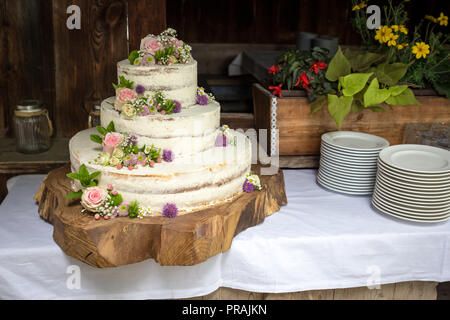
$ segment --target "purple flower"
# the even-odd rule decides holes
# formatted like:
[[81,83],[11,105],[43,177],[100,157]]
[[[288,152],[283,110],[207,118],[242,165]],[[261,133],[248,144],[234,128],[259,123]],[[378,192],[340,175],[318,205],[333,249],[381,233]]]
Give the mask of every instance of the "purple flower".
[[207,105],[208,103],[208,97],[205,95],[197,95],[197,96],[196,100],[198,104],[203,105]]
[[142,85],[138,84],[135,89],[136,93],[139,94],[143,94],[145,91],[145,87]]
[[128,216],[129,212],[128,211],[128,204],[126,202],[122,202],[116,210],[117,215],[122,217],[124,216]]
[[175,218],[178,214],[178,210],[175,204],[170,203],[166,203],[163,208],[162,212],[162,216],[163,216],[167,218]]
[[167,149],[164,149],[163,152],[163,157],[164,161],[168,162],[172,162],[174,158],[174,155],[172,151]]
[[146,116],[150,114],[150,112],[148,106],[143,106],[142,109],[142,113],[141,111],[140,116]]
[[134,135],[132,135],[128,137],[127,143],[128,145],[132,145],[133,146],[137,144],[137,137]]
[[227,137],[224,135],[222,134],[218,136],[217,137],[215,141],[215,146],[218,147],[226,147],[227,145]]
[[134,153],[131,157],[131,159],[130,164],[132,165],[136,165],[138,162],[138,156],[135,154]]
[[181,110],[181,103],[179,101],[175,100],[172,101],[175,103],[175,107],[173,109],[173,113],[179,113]]
[[255,189],[253,184],[252,184],[246,180],[243,185],[243,191],[248,193],[252,193],[254,190]]

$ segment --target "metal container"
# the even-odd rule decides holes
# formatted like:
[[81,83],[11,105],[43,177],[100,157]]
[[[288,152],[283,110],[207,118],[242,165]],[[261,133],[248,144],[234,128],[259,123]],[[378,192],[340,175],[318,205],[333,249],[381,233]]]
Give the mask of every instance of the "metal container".
[[298,32],[297,37],[297,42],[296,44],[297,50],[304,51],[310,51],[312,47],[312,41],[318,36],[316,33],[304,32]]
[[23,153],[39,153],[48,150],[51,144],[51,137],[53,133],[53,127],[48,114],[48,110],[44,108],[40,102],[36,100],[24,100],[17,105],[14,114],[13,120],[17,151]]

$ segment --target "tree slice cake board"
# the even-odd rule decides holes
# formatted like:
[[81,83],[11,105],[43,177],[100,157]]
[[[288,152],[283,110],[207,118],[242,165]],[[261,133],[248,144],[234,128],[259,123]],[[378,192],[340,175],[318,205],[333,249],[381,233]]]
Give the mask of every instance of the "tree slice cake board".
[[[67,193],[71,191],[71,180],[65,176],[70,170],[70,164],[48,173],[35,196],[39,206],[39,215],[54,226],[53,238],[66,254],[90,265],[101,268],[114,267],[135,263],[152,258],[162,266],[185,266],[198,264],[219,253],[225,252],[230,249],[233,238],[242,231],[263,222],[265,217],[279,211],[280,207],[287,204],[283,173],[280,169],[276,175],[260,175],[262,190],[249,193],[243,193],[228,201],[171,219],[159,216],[130,219],[126,216],[108,220],[95,220],[91,214],[81,212],[82,208],[78,200],[66,200]],[[252,166],[252,172],[259,173],[259,166]]]

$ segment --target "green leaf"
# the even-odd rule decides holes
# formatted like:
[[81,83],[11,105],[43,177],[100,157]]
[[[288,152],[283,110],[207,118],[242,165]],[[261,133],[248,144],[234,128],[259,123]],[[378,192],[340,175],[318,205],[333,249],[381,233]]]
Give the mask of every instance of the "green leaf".
[[104,136],[108,133],[107,129],[106,129],[101,126],[97,126],[96,128],[99,133]]
[[97,135],[91,134],[93,135],[90,135],[91,142],[92,141],[96,143],[102,144],[103,141],[101,137]]
[[390,97],[391,93],[389,89],[380,89],[379,87],[379,83],[376,77],[371,82],[364,95],[364,106],[367,107],[372,106],[383,103],[383,102]]
[[94,179],[100,175],[102,173],[98,171],[91,173],[89,177],[91,178],[89,179]]
[[339,130],[340,130],[342,123],[344,119],[350,111],[353,99],[353,97],[343,96],[339,97],[336,95],[330,95],[329,93],[328,98],[328,111],[335,121]]
[[385,54],[376,53],[365,51],[364,52],[349,56],[347,52],[350,50],[346,50],[345,54],[349,61],[351,65],[352,70],[359,72],[362,72],[368,70],[370,66],[379,62],[385,58]]
[[123,198],[122,195],[118,194],[116,195],[111,195],[110,202],[111,206],[118,206],[123,202]]
[[374,73],[353,73],[346,76],[342,77],[339,78],[339,80],[343,89],[342,92],[345,96],[349,97],[354,95],[364,89],[365,86],[368,80],[372,75]]
[[81,178],[85,178],[90,176],[89,172],[84,164],[82,164],[79,168],[78,172]]
[[119,88],[127,88],[132,89],[133,87],[134,82],[132,81],[127,80],[124,76],[120,76],[119,78],[119,82],[116,86],[116,84],[113,84],[113,87],[117,90]]
[[364,109],[364,105],[363,104],[360,100],[354,99],[352,103],[352,112],[359,112]]
[[435,90],[440,94],[445,96],[450,99],[450,80],[448,81],[441,82],[439,81],[433,81],[433,83],[432,83]]
[[379,65],[375,68],[371,68],[371,71],[374,71],[377,78],[378,78],[379,82],[385,84],[389,86],[393,86],[397,84],[402,77],[407,73],[408,65],[401,63],[397,63],[389,64],[385,63]]
[[130,203],[128,209],[130,219],[131,218],[136,218],[138,216],[139,212],[138,210],[139,210],[138,202],[136,201],[134,201]]
[[330,81],[336,81],[340,78],[339,77],[348,75],[351,71],[351,67],[350,63],[344,55],[339,46],[338,50],[330,62],[328,66],[326,74],[326,78]]
[[400,85],[398,86],[393,86],[389,88],[389,90],[392,96],[397,96],[405,91],[408,87],[407,85]]
[[135,60],[135,59],[139,57],[139,54],[137,50],[133,50],[130,54],[128,58],[129,61],[131,65],[133,65]]
[[106,129],[107,132],[115,132],[115,126],[113,121],[111,121],[108,125]]
[[386,102],[387,103],[391,105],[399,105],[397,106],[406,105],[420,105],[420,102],[416,100],[414,94],[410,88],[408,88],[405,90],[400,94],[396,96],[392,96],[387,99]]
[[66,199],[68,199],[81,198],[83,193],[82,192],[80,189],[78,192],[70,192],[70,193],[66,195]]
[[75,180],[79,180],[81,178],[79,174],[77,173],[69,173],[65,175],[70,178]]
[[325,96],[319,96],[310,104],[311,110],[311,114],[316,112],[322,108],[327,102],[327,97]]

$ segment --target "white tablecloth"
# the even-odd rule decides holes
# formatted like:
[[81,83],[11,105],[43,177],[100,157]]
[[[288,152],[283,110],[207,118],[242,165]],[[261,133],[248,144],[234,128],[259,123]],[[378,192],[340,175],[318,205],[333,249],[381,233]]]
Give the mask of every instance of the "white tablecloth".
[[228,252],[216,256],[199,265],[188,267],[161,267],[152,260],[112,269],[97,269],[65,255],[52,239],[52,226],[39,218],[36,205],[32,198],[44,176],[40,175],[21,176],[9,183],[10,193],[0,207],[0,299],[24,298],[31,299],[89,299],[100,298],[109,299],[180,298],[207,295],[222,286],[257,292],[290,292],[317,289],[343,288],[417,280],[444,282],[450,280],[450,222],[424,225],[400,221],[377,213],[371,208],[369,197],[352,197],[326,191],[315,185],[315,170],[284,170],[289,204],[257,226],[246,230],[234,238],[231,248]]

